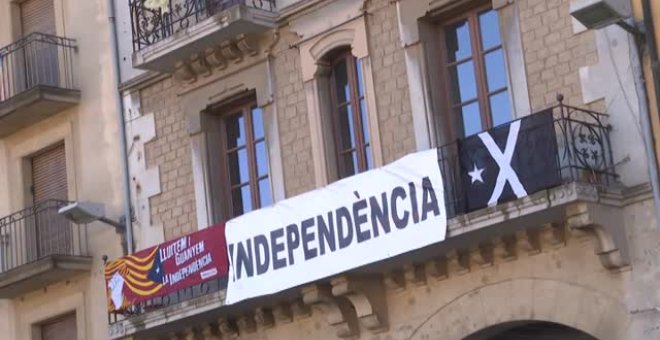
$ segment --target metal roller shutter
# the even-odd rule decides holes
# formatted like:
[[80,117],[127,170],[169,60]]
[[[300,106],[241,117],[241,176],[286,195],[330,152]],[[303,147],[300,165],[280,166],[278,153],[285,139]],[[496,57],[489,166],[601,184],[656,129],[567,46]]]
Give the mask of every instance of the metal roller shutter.
[[[59,144],[32,157],[32,193],[35,206],[40,202],[51,199],[67,200],[68,192],[66,172],[65,144]],[[70,254],[72,247],[72,238],[70,224],[57,215],[56,211],[47,210],[37,213],[29,223],[28,229],[32,235],[31,239],[36,240],[30,253],[32,260],[53,254],[62,255]]]
[[33,199],[34,203],[49,199],[54,199],[67,200],[68,196],[68,192],[66,172],[66,161],[64,144],[60,144],[36,155],[32,159],[32,185]]
[[76,317],[75,313],[73,313],[44,324],[41,327],[41,340],[68,340],[77,339],[77,332]]
[[56,34],[55,15],[53,0],[27,0],[21,3],[20,8],[21,12],[22,32],[24,36],[36,32],[44,33],[53,35]]

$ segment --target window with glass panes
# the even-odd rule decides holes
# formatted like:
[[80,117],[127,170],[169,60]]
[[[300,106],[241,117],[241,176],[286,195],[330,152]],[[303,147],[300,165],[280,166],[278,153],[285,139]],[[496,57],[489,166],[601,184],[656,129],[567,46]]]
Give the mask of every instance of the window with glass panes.
[[458,117],[462,131],[462,136],[468,136],[501,124],[508,122],[512,119],[512,115],[506,68],[499,27],[498,12],[488,7],[481,7],[462,14],[445,23],[442,27],[445,51],[443,72],[445,75],[448,95],[449,111]]
[[331,83],[333,135],[334,139],[338,177],[343,178],[365,171],[373,167],[369,130],[367,120],[367,107],[361,61],[352,55],[348,49],[333,56],[330,60],[331,72],[330,79]]
[[271,189],[269,176],[268,159],[264,130],[263,113],[261,108],[257,107],[253,101],[227,111],[222,120],[225,144],[224,153],[224,160],[227,177],[226,192],[228,199],[222,200],[228,203],[226,209],[233,218],[259,208],[270,205],[272,201]]

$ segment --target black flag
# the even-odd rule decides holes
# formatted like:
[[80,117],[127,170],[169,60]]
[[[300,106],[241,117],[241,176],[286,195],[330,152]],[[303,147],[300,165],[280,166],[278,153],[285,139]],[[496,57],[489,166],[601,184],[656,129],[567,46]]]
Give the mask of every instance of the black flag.
[[464,139],[459,145],[466,200],[466,208],[468,212],[499,203],[524,197],[535,192],[561,184],[557,155],[557,145],[552,110],[547,110],[494,128]]

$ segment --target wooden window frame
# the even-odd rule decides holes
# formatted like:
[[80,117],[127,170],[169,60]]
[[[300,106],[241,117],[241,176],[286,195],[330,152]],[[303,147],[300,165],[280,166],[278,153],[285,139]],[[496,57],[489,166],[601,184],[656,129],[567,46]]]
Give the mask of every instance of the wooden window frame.
[[[234,211],[234,206],[233,193],[234,189],[239,189],[246,185],[242,183],[231,185],[229,162],[229,154],[244,148],[247,150],[248,165],[248,185],[250,189],[250,199],[252,206],[252,211],[261,208],[261,195],[259,189],[259,181],[266,179],[270,179],[270,170],[263,176],[258,176],[258,167],[256,155],[256,144],[260,142],[267,144],[265,135],[259,138],[255,138],[253,127],[252,109],[258,107],[255,96],[244,96],[219,107],[213,108],[213,112],[215,112],[219,119],[219,128],[220,146],[219,155],[220,165],[219,170],[222,199],[220,199],[220,206],[222,210],[222,215],[227,219],[239,216]],[[244,118],[245,130],[245,145],[237,147],[229,148],[227,141],[227,120],[238,114],[242,114]]]
[[[489,2],[475,6],[460,6],[451,10],[451,15],[445,15],[438,23],[438,29],[440,40],[440,77],[443,87],[444,100],[442,109],[447,113],[448,123],[456,127],[457,137],[466,137],[461,113],[456,111],[469,104],[478,103],[482,132],[493,127],[493,120],[489,101],[490,97],[509,90],[509,84],[492,92],[488,92],[488,85],[485,62],[486,54],[503,48],[502,36],[500,39],[500,43],[487,49],[483,49],[483,39],[480,31],[479,20],[479,15],[489,10],[494,10]],[[471,60],[474,64],[474,69],[477,92],[477,98],[455,104],[451,96],[452,87],[449,68]],[[451,62],[448,60],[446,34],[448,27],[467,19],[469,29],[471,53],[469,57]]]
[[[357,57],[353,56],[350,49],[344,49],[328,58],[331,101],[332,127],[332,131],[337,172],[337,177],[340,179],[349,176],[342,176],[342,171],[346,166],[344,156],[355,151],[357,153],[358,167],[356,174],[369,170],[366,148],[371,148],[371,141],[365,141],[364,131],[366,122],[362,122],[362,111],[360,106],[360,102],[366,99],[366,93],[360,95],[359,90],[359,80],[357,72],[363,72],[358,69]],[[347,131],[343,131],[340,127],[340,109],[349,106],[351,107],[353,125],[355,132],[355,146],[349,149],[341,149],[341,141],[340,137],[342,133],[350,133]],[[342,62],[346,63],[347,78],[350,89],[350,103],[339,103],[338,99],[335,67]]]

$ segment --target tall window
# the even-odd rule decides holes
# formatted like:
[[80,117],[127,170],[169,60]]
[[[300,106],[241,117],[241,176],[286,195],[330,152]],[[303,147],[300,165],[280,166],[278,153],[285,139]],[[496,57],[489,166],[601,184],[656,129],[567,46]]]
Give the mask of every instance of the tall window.
[[340,52],[330,59],[331,74],[330,78],[331,82],[332,120],[338,178],[344,178],[372,168],[373,164],[371,152],[370,138],[367,121],[367,106],[365,98],[364,82],[361,61],[353,56],[349,50]]
[[270,205],[272,201],[269,173],[267,151],[265,139],[263,115],[261,108],[257,107],[253,100],[227,110],[221,121],[221,133],[224,141],[223,160],[226,181],[224,187],[226,207],[229,217],[235,217],[259,208]]
[[448,94],[449,110],[458,117],[464,137],[510,121],[512,117],[506,69],[499,28],[498,14],[495,10],[481,7],[454,18],[443,26],[443,35],[446,54],[444,58],[444,71]]

